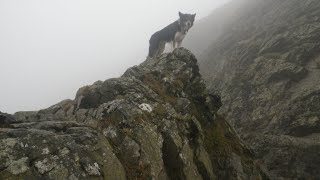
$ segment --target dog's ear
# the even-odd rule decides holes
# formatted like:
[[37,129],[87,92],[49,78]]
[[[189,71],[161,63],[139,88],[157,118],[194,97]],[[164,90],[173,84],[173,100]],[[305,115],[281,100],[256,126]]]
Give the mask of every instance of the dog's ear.
[[196,13],[192,15],[194,21],[195,19]]
[[179,11],[179,17],[182,18],[184,14]]

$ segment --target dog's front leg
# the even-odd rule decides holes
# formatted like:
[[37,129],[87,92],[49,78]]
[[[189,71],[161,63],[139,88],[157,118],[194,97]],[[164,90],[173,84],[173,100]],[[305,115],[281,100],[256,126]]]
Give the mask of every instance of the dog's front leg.
[[176,47],[176,41],[172,41],[172,52]]
[[177,43],[177,48],[180,48],[182,43],[182,41],[178,42]]

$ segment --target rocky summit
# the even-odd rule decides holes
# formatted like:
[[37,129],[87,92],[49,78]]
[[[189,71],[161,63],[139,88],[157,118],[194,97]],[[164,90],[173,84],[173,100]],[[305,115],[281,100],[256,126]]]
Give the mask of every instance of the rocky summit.
[[65,100],[46,109],[33,112],[18,112],[12,115],[0,113],[0,179],[135,179],[258,179],[267,178],[267,174],[253,158],[252,151],[242,143],[230,125],[220,116],[215,115],[221,104],[220,97],[207,91],[204,81],[201,77],[195,56],[183,47],[171,53],[162,55],[159,59],[148,59],[140,65],[128,69],[121,77],[97,82],[92,85],[80,88],[74,100]]

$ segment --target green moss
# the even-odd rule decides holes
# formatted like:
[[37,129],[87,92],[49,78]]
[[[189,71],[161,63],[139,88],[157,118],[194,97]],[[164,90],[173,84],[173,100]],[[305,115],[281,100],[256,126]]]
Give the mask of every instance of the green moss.
[[4,170],[0,172],[0,179],[9,180],[15,180],[32,179],[38,179],[41,177],[38,177],[33,174],[31,169],[29,169],[29,170],[25,172],[18,175],[11,174],[9,171]]
[[173,81],[173,85],[177,88],[178,88],[182,89],[184,86],[183,82],[179,79],[176,79]]
[[225,169],[224,165],[221,165],[220,162],[226,162],[230,157],[234,153],[241,157],[241,160],[243,167],[247,167],[243,170],[245,171],[253,168],[253,159],[252,161],[253,154],[245,147],[243,147],[239,138],[226,121],[221,117],[217,117],[214,122],[204,126],[203,130],[205,138],[204,141],[204,145],[206,149],[210,156],[211,160],[213,163],[214,170],[219,169]]
[[121,112],[117,111],[115,111],[109,114],[105,117],[103,117],[103,119],[99,121],[98,128],[99,126],[101,130],[102,129],[111,126],[109,125],[114,125],[116,126],[124,117],[124,116]]
[[115,99],[125,99],[125,96],[121,95],[117,95]]
[[127,172],[127,179],[130,180],[145,180],[152,179],[152,177],[150,171],[150,166],[145,166],[142,164],[136,164],[138,165],[133,165],[125,166],[125,168]]
[[153,91],[160,95],[163,95],[164,94],[163,89],[163,87],[159,81],[152,78],[152,75],[148,75],[148,74],[144,76],[143,80],[144,84],[148,85]]
[[[126,173],[124,168],[120,162],[115,155],[109,152],[109,151],[114,148],[112,146],[105,137],[101,134],[99,134],[99,140],[98,142],[92,149],[89,153],[82,155],[84,156],[88,156],[95,160],[98,164],[103,164],[100,167],[104,175],[104,179],[114,179],[116,178],[120,180],[125,179],[126,179]],[[112,164],[112,167],[110,167],[110,164]]]
[[173,95],[172,95],[163,88],[165,87],[162,83],[161,85],[161,81],[156,79],[152,78],[152,75],[145,75],[143,79],[144,84],[148,85],[152,90],[156,93],[166,102],[168,102],[173,105],[176,103],[177,99],[178,98]]
[[212,156],[225,156],[229,155],[232,151],[232,143],[234,143],[235,142],[230,142],[225,136],[224,128],[218,123],[213,123],[206,127],[205,126],[204,133],[205,135],[204,144],[207,150],[210,154]]
[[167,113],[166,109],[163,105],[159,104],[154,108],[154,111],[153,111],[157,118],[158,117],[160,119],[162,119],[166,117]]

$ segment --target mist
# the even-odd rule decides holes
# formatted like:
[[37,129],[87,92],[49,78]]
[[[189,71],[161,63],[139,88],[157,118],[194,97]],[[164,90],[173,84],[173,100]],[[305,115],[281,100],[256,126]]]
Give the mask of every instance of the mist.
[[1,0],[0,5],[0,80],[1,84],[0,93],[0,111],[11,113],[18,111],[24,111],[37,110],[48,107],[64,99],[73,99],[78,89],[83,86],[91,84],[96,81],[120,76],[130,66],[136,65],[144,61],[148,52],[148,42],[151,34],[178,19],[178,11],[186,13],[197,13],[196,20],[200,19],[206,16],[216,8],[226,3],[229,0],[177,0],[173,1],[165,0],[107,1],[97,0],[93,1],[77,0],[57,0],[53,1],[41,0]]

